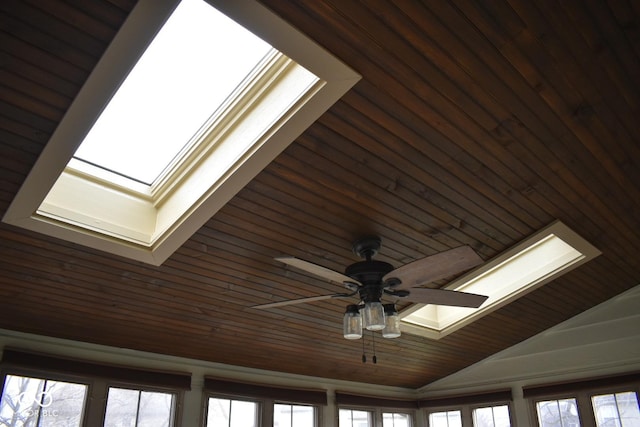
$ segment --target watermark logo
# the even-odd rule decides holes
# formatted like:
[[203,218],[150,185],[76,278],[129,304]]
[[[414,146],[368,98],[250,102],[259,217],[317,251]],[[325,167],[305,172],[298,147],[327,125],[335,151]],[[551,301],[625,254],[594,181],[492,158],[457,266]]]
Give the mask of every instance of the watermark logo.
[[50,392],[42,391],[44,392],[33,393],[25,392],[21,393],[18,397],[18,402],[20,406],[31,406],[35,405],[42,408],[46,408],[50,406],[53,402],[53,398]]
[[[46,391],[36,393],[24,392],[19,394],[18,401],[20,407],[28,407],[27,412],[29,416],[34,416],[39,411],[42,416],[58,416],[58,410],[53,410],[47,409],[53,404],[53,398],[52,394]],[[33,409],[38,407],[41,409]]]

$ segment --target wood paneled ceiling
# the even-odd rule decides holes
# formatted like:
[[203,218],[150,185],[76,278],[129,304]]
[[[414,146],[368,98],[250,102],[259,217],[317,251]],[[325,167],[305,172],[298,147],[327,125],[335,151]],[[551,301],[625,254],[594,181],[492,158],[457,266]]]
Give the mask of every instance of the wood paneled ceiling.
[[[262,1],[265,5],[364,76],[360,82],[158,268],[2,224],[0,228],[0,328],[277,371],[412,388],[428,384],[521,341],[640,283],[640,4],[635,1],[572,0],[559,2],[525,0],[405,2],[332,0]],[[375,340],[378,364],[361,363],[362,343],[342,339],[341,322],[345,302],[332,300],[262,311],[247,307],[281,299],[337,292],[336,286],[286,267],[272,259],[286,253],[338,270],[357,260],[349,248],[352,241],[365,234],[381,235],[384,244],[379,259],[398,265],[468,243],[487,261],[558,218],[602,251],[601,257],[439,341],[406,334],[395,340]],[[135,2],[128,0],[7,0],[0,2],[0,210],[4,213],[60,120]]]

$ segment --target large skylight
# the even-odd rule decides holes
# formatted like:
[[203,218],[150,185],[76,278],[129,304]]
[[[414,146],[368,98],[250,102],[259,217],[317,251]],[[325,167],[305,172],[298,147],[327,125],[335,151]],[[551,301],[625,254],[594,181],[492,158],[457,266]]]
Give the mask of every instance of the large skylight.
[[520,297],[542,285],[599,255],[599,251],[561,222],[556,222],[468,274],[445,287],[447,289],[485,295],[489,297],[479,309],[418,304],[401,313],[402,331],[438,339]]
[[188,144],[231,94],[271,50],[271,46],[202,0],[182,0],[125,80],[89,132],[73,157],[144,184],[151,185]]
[[157,265],[162,263],[244,186],[361,78],[351,69],[254,0],[139,0],[62,120],[5,215],[2,221],[94,248]]

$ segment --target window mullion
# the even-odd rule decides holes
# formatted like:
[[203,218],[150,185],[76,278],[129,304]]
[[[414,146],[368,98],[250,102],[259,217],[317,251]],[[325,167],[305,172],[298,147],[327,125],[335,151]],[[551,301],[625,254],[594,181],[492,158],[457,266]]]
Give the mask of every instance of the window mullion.
[[622,422],[621,417],[619,410],[618,402],[617,393],[614,393],[613,395],[615,408],[615,412],[617,417],[617,425],[622,426]]
[[563,417],[560,405],[560,401],[558,400],[556,400],[556,404],[559,418],[560,424],[561,427],[565,427],[564,422],[564,417]]
[[139,416],[140,412],[141,398],[142,391],[139,390],[138,393],[138,397],[136,410],[135,419],[135,427],[137,427],[138,423]]
[[42,405],[44,397],[44,393],[45,393],[47,389],[48,379],[45,379],[42,386],[42,390],[39,390],[39,393],[35,396],[40,396],[36,418],[35,426],[38,427],[40,426],[40,422],[42,415],[43,406]]

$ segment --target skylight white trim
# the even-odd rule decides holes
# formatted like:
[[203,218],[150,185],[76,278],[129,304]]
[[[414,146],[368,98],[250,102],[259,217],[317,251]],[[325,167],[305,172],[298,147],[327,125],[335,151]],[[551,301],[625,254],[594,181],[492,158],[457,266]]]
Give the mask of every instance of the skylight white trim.
[[[221,135],[251,144],[240,154],[235,154],[233,167],[212,179],[211,174],[219,165],[204,153],[220,149],[215,139],[190,153],[189,167],[174,164],[174,174],[161,180],[161,184],[148,190],[110,183],[81,170],[64,170],[79,144],[112,94],[177,4],[177,0],[140,0],[108,49],[58,127],[3,218],[5,222],[112,253],[157,265],[163,262],[243,187],[360,79],[358,75],[320,47],[253,0],[219,0],[214,3],[215,7],[253,32],[287,56],[274,58],[276,64],[260,77],[271,90],[265,91],[258,84],[256,93],[248,95],[258,102],[228,105],[243,111],[244,116],[261,117],[260,130],[243,122],[227,122],[223,119],[211,124]],[[66,194],[82,195],[78,205],[68,207],[56,204],[59,200],[53,197],[40,209],[42,203],[60,175],[67,185]],[[295,98],[283,98],[278,91],[285,78],[302,79],[304,90]],[[115,199],[125,204],[118,209],[129,213],[132,220],[124,223],[111,219]],[[84,191],[73,186],[79,183],[99,188],[99,196],[93,200],[84,200]],[[60,220],[71,213],[72,220]],[[317,77],[310,80],[308,70]]]
[[439,339],[517,299],[599,255],[600,251],[561,222],[557,221],[549,226],[464,276],[443,288],[473,293],[489,296],[487,300],[479,309],[419,304],[412,306],[400,313],[402,331],[435,339]]

